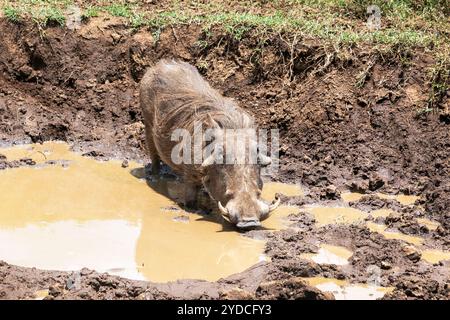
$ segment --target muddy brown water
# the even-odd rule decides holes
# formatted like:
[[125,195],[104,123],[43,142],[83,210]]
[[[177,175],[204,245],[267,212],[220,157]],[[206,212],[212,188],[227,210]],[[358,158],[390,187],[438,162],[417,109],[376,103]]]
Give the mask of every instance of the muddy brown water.
[[[408,205],[412,204],[417,200],[420,198],[418,196],[410,195],[402,195],[404,194],[396,195],[391,195],[380,193],[376,193],[376,194],[379,198],[392,200],[396,200],[400,203],[404,205]],[[365,194],[358,193],[354,192],[350,192],[348,193],[343,193],[341,196],[343,200],[348,202],[360,200]]]
[[[117,161],[100,162],[72,152],[67,144],[55,142],[1,149],[0,153],[6,156],[9,161],[25,158],[32,158],[38,165],[0,171],[0,189],[2,194],[0,204],[0,258],[16,265],[55,270],[76,270],[86,267],[134,279],[144,279],[154,281],[166,281],[187,278],[214,280],[239,272],[267,258],[262,254],[265,242],[243,236],[230,226],[224,225],[220,216],[214,213],[208,216],[185,212],[162,193],[167,192],[176,198],[182,186],[175,181],[163,181],[152,188],[148,186],[145,179],[139,179],[129,173],[135,169],[139,169],[143,166],[131,161],[126,169]],[[293,212],[294,208],[280,207],[277,214],[263,222],[264,227],[274,229],[283,228],[283,218]],[[267,183],[263,193],[267,199],[273,198],[275,192],[283,191],[283,185]],[[286,194],[301,193],[300,188],[286,184]],[[62,159],[66,165],[59,165]],[[57,164],[47,164],[53,160]]]
[[318,288],[319,290],[333,293],[336,300],[374,300],[383,297],[386,293],[391,292],[395,289],[391,287],[381,287],[376,285],[366,284],[351,284],[347,281],[330,278],[318,277],[312,277],[303,279],[309,283],[309,284]]
[[[0,149],[0,153],[6,156],[9,161],[27,158],[33,159],[37,165],[0,170],[0,259],[16,265],[51,270],[73,271],[84,267],[129,278],[162,282],[180,279],[201,279],[213,281],[240,272],[262,260],[269,260],[264,254],[265,241],[246,237],[224,222],[216,211],[208,215],[184,211],[173,201],[182,191],[182,185],[175,180],[161,180],[157,183],[150,183],[144,178],[142,164],[130,161],[125,169],[118,160],[98,161],[72,152],[68,144],[60,142],[47,142],[43,144],[26,145]],[[331,207],[309,205],[302,208],[314,216],[317,225],[363,223],[373,232],[377,232],[389,239],[397,239],[418,247],[422,245],[424,239],[389,230],[384,225],[364,221],[368,213],[347,206]],[[348,283],[341,280],[321,278],[308,278],[309,283],[324,291],[330,291],[339,299],[377,299],[392,289],[363,284]],[[321,243],[317,252],[301,254],[301,258],[324,264],[347,265],[353,252],[344,247]],[[299,211],[298,207],[285,205],[279,207],[272,217],[263,222],[263,228],[276,231],[289,226],[288,216]],[[263,192],[263,198],[270,200],[278,192],[288,196],[301,196],[303,192],[300,186],[278,183],[266,183]],[[422,248],[422,259],[432,263],[450,259],[450,253],[433,249]],[[369,212],[374,217],[384,217],[394,212],[388,208]],[[439,227],[437,222],[425,219],[417,219],[419,223],[434,228]],[[360,198],[360,194],[343,194],[344,202]],[[398,202],[413,203],[416,198],[397,196]]]
[[352,252],[344,247],[331,245],[327,244],[322,244],[319,249],[317,253],[306,253],[301,255],[302,258],[313,261],[319,264],[327,264],[344,265],[348,265],[348,260],[353,254]]

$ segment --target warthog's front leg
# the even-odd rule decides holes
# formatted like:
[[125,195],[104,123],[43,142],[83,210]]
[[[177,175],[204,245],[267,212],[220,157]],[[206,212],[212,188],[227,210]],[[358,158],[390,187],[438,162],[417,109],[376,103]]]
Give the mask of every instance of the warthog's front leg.
[[184,204],[187,208],[191,208],[192,209],[197,207],[197,195],[200,186],[194,183],[190,182],[185,182],[184,191]]
[[152,178],[156,178],[159,177],[160,173],[160,159],[157,155],[153,155],[152,153],[151,158],[151,172]]

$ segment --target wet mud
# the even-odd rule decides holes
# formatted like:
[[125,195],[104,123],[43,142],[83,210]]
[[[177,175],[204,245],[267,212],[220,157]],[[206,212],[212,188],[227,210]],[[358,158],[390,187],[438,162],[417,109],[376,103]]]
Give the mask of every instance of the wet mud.
[[[44,37],[35,25],[26,22],[13,24],[0,17],[0,30],[7,30],[0,45],[0,280],[0,299],[446,299],[450,299],[450,143],[448,97],[436,112],[423,114],[417,112],[426,102],[430,92],[425,71],[433,65],[432,57],[422,48],[413,54],[381,53],[369,48],[352,50],[351,54],[336,54],[331,64],[322,70],[319,63],[330,49],[326,44],[304,38],[294,50],[294,68],[285,65],[293,51],[277,38],[268,39],[263,55],[255,61],[254,53],[260,39],[249,32],[239,43],[216,29],[207,35],[195,24],[162,31],[158,40],[150,30],[131,30],[120,19],[100,17],[83,22],[81,30],[71,31],[58,27],[46,28]],[[175,178],[157,186],[147,179],[146,171],[149,161],[145,151],[143,125],[138,103],[137,87],[145,69],[163,57],[176,57],[198,66],[206,78],[226,96],[232,97],[255,118],[261,127],[280,129],[280,171],[266,180],[265,197],[279,193],[283,204],[261,229],[239,233],[213,212],[188,212],[177,204],[177,188],[181,183]],[[363,87],[354,87],[356,77],[369,64],[374,64]],[[198,40],[208,41],[206,49],[197,47]]]

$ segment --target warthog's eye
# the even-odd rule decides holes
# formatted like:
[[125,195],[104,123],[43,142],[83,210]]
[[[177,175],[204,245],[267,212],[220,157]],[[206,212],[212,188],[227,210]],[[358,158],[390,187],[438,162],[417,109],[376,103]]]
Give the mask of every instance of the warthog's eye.
[[227,190],[225,194],[227,197],[232,198],[234,197],[234,193],[232,191],[228,190]]

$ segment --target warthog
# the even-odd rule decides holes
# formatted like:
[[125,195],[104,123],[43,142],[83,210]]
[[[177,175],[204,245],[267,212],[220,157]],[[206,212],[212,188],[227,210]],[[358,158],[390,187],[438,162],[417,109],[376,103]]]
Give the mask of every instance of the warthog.
[[[267,218],[272,211],[276,209],[280,202],[277,198],[269,205],[260,198],[263,185],[260,170],[272,162],[269,156],[254,153],[257,161],[226,164],[214,160],[224,158],[229,151],[236,156],[243,152],[248,153],[250,148],[238,149],[235,144],[224,143],[219,146],[216,139],[208,144],[202,141],[202,150],[206,145],[212,152],[198,163],[177,162],[173,160],[172,152],[179,141],[171,141],[174,130],[184,129],[194,135],[195,126],[200,122],[205,129],[214,129],[217,136],[232,135],[238,136],[237,130],[227,129],[257,129],[253,118],[237,105],[235,101],[224,97],[207,83],[193,66],[187,63],[173,60],[162,60],[146,72],[140,84],[140,102],[144,117],[147,147],[152,160],[152,175],[159,175],[160,159],[177,173],[183,175],[185,184],[184,204],[189,207],[195,206],[196,195],[201,185],[216,202],[223,216],[230,222],[241,228],[251,228],[259,226],[261,221]],[[246,145],[251,146],[257,143],[255,136],[249,136],[251,141]]]

